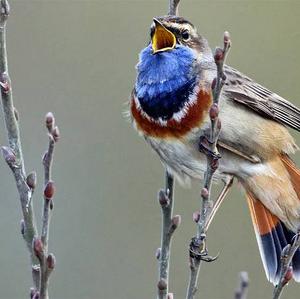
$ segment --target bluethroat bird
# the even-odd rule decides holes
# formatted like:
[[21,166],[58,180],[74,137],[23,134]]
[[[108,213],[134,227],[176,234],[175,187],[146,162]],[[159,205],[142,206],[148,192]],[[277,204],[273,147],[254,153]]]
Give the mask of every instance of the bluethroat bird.
[[[222,156],[215,178],[224,179],[229,175],[236,177],[245,190],[260,252],[267,278],[274,284],[278,283],[280,272],[280,258],[282,249],[291,242],[300,225],[300,171],[295,165],[290,157],[298,148],[286,127],[300,131],[300,110],[292,104],[226,64],[224,71],[227,77],[220,100],[220,117],[222,124],[218,147]],[[177,180],[184,182],[190,179],[201,180],[206,169],[206,156],[198,150],[200,136],[206,136],[210,128],[209,109],[212,103],[211,83],[216,76],[216,67],[213,55],[206,39],[197,33],[196,28],[184,18],[172,16],[154,18],[150,31],[151,41],[140,53],[137,68],[137,77],[130,101],[130,114],[134,126],[156,152],[169,173],[173,174]],[[293,257],[293,278],[300,282],[300,250]]]

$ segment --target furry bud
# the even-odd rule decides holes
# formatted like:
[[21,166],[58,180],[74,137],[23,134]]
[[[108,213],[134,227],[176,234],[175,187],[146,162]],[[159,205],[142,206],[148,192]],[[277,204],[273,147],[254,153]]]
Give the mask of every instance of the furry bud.
[[209,113],[211,120],[215,120],[218,117],[219,113],[219,108],[217,104],[213,104],[210,109],[209,112]]
[[174,229],[178,228],[181,223],[181,217],[180,215],[176,215],[172,218],[171,223],[171,224]]
[[228,31],[225,31],[224,34],[224,38],[223,36],[224,40],[224,43],[227,44],[230,42],[230,35]]
[[55,119],[53,114],[52,112],[48,112],[45,117],[45,123],[47,128],[49,132],[51,132],[53,128],[55,123]]
[[10,147],[3,146],[2,149],[2,153],[5,160],[9,165],[13,165],[16,161],[16,157],[14,152],[13,151]]
[[207,199],[209,195],[209,192],[207,188],[203,188],[201,191],[201,196],[205,199]]
[[35,189],[37,182],[37,177],[36,172],[32,171],[34,172],[29,173],[29,174],[26,179],[26,182],[28,186],[32,189]]
[[246,272],[240,272],[241,288],[244,289],[248,287],[249,285],[249,280],[248,273]]
[[170,201],[166,194],[164,190],[160,190],[158,194],[158,198],[159,202],[162,207],[165,207],[169,205]]
[[2,89],[3,94],[7,94],[6,95],[10,92],[11,88],[10,84],[8,80],[1,80],[0,83],[0,85]]
[[161,291],[163,291],[167,289],[167,282],[166,280],[162,278],[161,281],[160,279],[157,285],[158,289]]
[[8,1],[5,1],[4,4],[1,5],[1,17],[5,19],[5,21],[8,17],[10,13],[10,7]]
[[211,164],[212,165],[210,165],[212,170],[215,171],[216,171],[219,165],[219,160],[217,157],[216,159],[212,159]]
[[222,49],[220,48],[216,48],[214,56],[215,62],[218,63],[224,59],[224,53]]
[[56,264],[56,260],[55,256],[51,253],[50,253],[47,258],[47,264],[48,268],[52,270],[54,269]]
[[54,183],[53,181],[49,181],[46,185],[44,191],[44,195],[45,199],[49,200],[52,199],[53,196],[55,192],[55,188]]
[[289,267],[289,268],[286,273],[283,279],[283,285],[286,285],[293,277],[293,271],[292,267]]
[[33,242],[33,249],[36,256],[39,257],[42,255],[43,251],[43,244],[41,240],[39,239],[34,239]]

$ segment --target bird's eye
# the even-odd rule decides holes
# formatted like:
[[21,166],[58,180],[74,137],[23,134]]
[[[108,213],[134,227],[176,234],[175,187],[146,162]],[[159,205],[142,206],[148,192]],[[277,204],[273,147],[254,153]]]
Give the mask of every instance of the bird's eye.
[[184,31],[183,31],[181,35],[183,36],[181,37],[185,40],[188,40],[190,37],[190,35],[188,31],[186,30]]

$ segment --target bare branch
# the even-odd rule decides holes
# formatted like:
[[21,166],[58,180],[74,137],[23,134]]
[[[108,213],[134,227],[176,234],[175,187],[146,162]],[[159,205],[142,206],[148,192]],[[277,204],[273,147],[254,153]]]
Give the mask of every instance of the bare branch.
[[217,68],[217,77],[213,80],[212,85],[213,103],[210,109],[209,114],[211,122],[211,128],[209,137],[202,136],[199,145],[199,150],[205,153],[207,158],[207,167],[204,178],[204,186],[201,192],[202,204],[197,223],[197,235],[192,240],[190,246],[190,268],[191,270],[186,299],[193,299],[197,288],[197,282],[200,269],[201,261],[209,262],[214,261],[217,257],[212,257],[208,256],[206,245],[206,231],[222,201],[230,188],[232,178],[229,179],[230,184],[226,186],[223,196],[221,192],[221,200],[217,200],[215,204],[211,199],[211,188],[213,176],[218,167],[220,156],[217,147],[217,143],[221,128],[221,122],[218,117],[219,113],[219,100],[222,89],[226,79],[223,68],[231,43],[229,33],[225,31],[223,41],[224,43],[223,48],[216,48],[214,57]]
[[58,128],[55,124],[55,119],[52,113],[50,111],[45,118],[45,124],[47,128],[49,138],[48,149],[44,155],[43,159],[44,173],[44,207],[43,212],[42,225],[41,240],[43,244],[44,253],[42,258],[40,262],[41,270],[40,299],[48,298],[48,290],[49,278],[51,273],[54,268],[55,264],[55,256],[52,254],[48,255],[48,241],[49,237],[50,213],[53,208],[53,198],[55,191],[55,187],[54,183],[51,179],[52,167],[55,143],[59,140],[60,136]]
[[174,187],[174,180],[173,176],[166,171],[166,177],[165,190],[160,190],[158,197],[159,202],[161,207],[162,215],[162,224],[161,243],[161,247],[157,250],[156,255],[159,262],[159,280],[157,285],[158,289],[158,299],[168,299],[172,295],[168,293],[169,275],[169,262],[170,258],[171,242],[173,234],[176,229],[181,223],[181,219],[180,215],[172,216],[173,212],[174,201],[173,197]]
[[238,286],[235,292],[235,299],[247,299],[247,294],[249,285],[249,281],[248,274],[247,272],[240,272],[239,275],[239,281]]
[[178,16],[178,8],[180,0],[169,0],[169,10],[168,15],[173,15]]
[[[21,229],[23,237],[25,241],[31,257],[31,263],[33,268],[38,269],[38,261],[35,256],[32,249],[32,244],[37,235],[37,231],[34,216],[31,199],[33,190],[27,183],[26,179],[26,175],[20,138],[19,126],[14,107],[11,87],[11,83],[8,72],[6,44],[6,22],[9,15],[9,5],[7,0],[1,0],[0,23],[0,79],[2,103],[3,110],[9,145],[9,147],[2,147],[2,151],[4,158],[12,171],[16,182],[23,214],[22,229]],[[38,281],[36,275],[38,275],[38,271],[32,271],[34,287],[37,288],[36,282]]]
[[292,260],[295,254],[300,247],[300,230],[297,231],[299,232],[295,235],[294,239],[293,244],[289,244],[284,248],[283,249],[281,255],[280,276],[279,282],[278,284],[274,289],[273,295],[273,299],[279,299],[281,295],[284,288],[292,278],[293,276],[292,264]]
[[23,216],[21,223],[21,233],[25,241],[31,257],[31,262],[33,286],[30,293],[31,298],[40,299],[49,299],[48,290],[49,276],[55,265],[55,258],[53,254],[48,254],[48,243],[50,216],[50,211],[53,207],[52,200],[54,193],[54,184],[51,180],[51,169],[53,157],[54,145],[59,139],[59,130],[55,125],[52,113],[48,113],[46,117],[46,126],[48,130],[49,140],[48,149],[43,159],[44,169],[44,181],[45,185],[44,192],[44,206],[41,238],[38,237],[33,208],[31,199],[36,186],[37,181],[35,172],[31,172],[27,177],[26,174],[23,157],[18,123],[19,117],[17,110],[14,108],[11,87],[11,81],[8,74],[6,44],[6,23],[9,13],[9,6],[7,0],[1,0],[0,21],[0,80],[1,96],[5,122],[9,146],[2,146],[2,153],[5,160],[12,171],[16,182],[21,204]]

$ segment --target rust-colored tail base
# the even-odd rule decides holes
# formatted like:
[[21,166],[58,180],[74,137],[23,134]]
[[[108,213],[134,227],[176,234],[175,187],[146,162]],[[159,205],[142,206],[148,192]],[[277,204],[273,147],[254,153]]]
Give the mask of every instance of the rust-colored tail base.
[[[283,248],[288,244],[292,243],[295,233],[290,230],[281,222],[279,218],[272,214],[249,190],[247,193],[247,199],[253,224],[255,231],[260,253],[266,274],[269,281],[275,285],[279,282],[280,275],[281,253]],[[290,176],[290,180],[299,199],[300,197],[300,172],[288,156],[284,155],[281,160]],[[298,282],[300,282],[300,250],[298,250],[294,256],[292,261],[293,273],[293,278]]]

